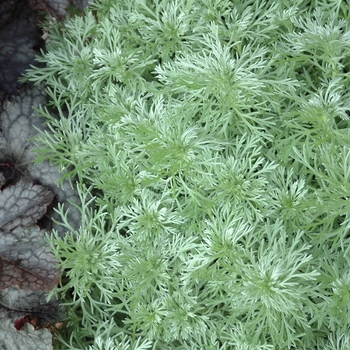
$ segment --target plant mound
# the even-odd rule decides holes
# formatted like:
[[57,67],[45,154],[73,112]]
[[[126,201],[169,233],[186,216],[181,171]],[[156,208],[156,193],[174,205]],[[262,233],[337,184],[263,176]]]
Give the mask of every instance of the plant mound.
[[78,230],[72,226],[63,207],[58,208],[67,234],[63,238],[54,232],[50,241],[51,247],[66,277],[54,293],[63,297],[69,308],[69,336],[61,340],[68,349],[221,349],[348,349],[350,316],[349,230],[350,226],[350,94],[349,85],[350,49],[349,6],[343,1],[298,1],[160,0],[114,1],[104,0],[94,4],[84,14],[46,25],[47,49],[37,60],[46,66],[28,70],[27,79],[38,84],[46,83],[51,108],[42,107],[40,112],[47,120],[50,131],[39,136],[39,161],[48,159],[59,168],[63,177],[75,182],[81,198],[82,223]]

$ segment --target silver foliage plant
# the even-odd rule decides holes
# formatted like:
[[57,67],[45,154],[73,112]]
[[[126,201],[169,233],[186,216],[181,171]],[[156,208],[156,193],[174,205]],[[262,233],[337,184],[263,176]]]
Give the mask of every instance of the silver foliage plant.
[[28,71],[26,80],[46,84],[51,106],[60,117],[53,116],[48,107],[41,107],[40,115],[47,118],[49,130],[39,137],[38,161],[49,159],[62,172],[62,177],[75,181],[81,200],[82,221],[79,230],[71,226],[65,207],[58,207],[66,233],[64,237],[54,233],[49,241],[65,277],[52,294],[61,296],[68,308],[68,336],[61,338],[63,349],[216,349],[220,350],[247,349],[347,349],[350,318],[349,230],[350,224],[350,163],[349,124],[350,12],[348,1],[307,1],[151,0],[119,1],[101,0],[90,7],[83,16],[75,16],[48,26],[47,50],[36,60],[45,64],[44,68],[33,68]]

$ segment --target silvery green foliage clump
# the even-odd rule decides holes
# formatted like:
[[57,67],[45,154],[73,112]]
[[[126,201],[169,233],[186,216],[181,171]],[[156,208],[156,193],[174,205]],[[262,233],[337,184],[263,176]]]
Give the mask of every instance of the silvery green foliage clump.
[[49,130],[41,134],[38,160],[48,160],[59,168],[63,178],[76,178],[81,201],[82,222],[79,229],[73,228],[64,207],[60,206],[61,221],[67,232],[64,239],[53,233],[51,247],[66,277],[54,293],[64,297],[69,310],[68,336],[62,339],[64,349],[294,349],[347,349],[349,344],[350,304],[349,245],[350,207],[349,81],[350,53],[349,7],[342,1],[270,1],[186,0],[168,1],[162,0],[112,1],[104,0],[95,4],[81,17],[73,17],[53,26],[47,41],[47,51],[38,59],[46,68],[28,70],[27,79],[36,83],[45,82],[51,100],[50,104],[61,116],[57,120],[44,105],[39,113],[47,118]]

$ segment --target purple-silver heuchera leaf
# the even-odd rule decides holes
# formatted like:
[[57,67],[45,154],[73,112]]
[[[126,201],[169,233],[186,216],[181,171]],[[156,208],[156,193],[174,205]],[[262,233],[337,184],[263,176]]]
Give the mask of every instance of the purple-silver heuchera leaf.
[[[0,313],[3,319],[0,326],[0,349],[52,349],[52,336],[46,329],[35,333],[31,325],[23,325],[19,332],[15,327],[17,321],[23,314],[34,313],[39,313],[42,320],[58,317],[57,312],[58,306],[54,309],[47,307],[45,310],[45,305],[42,301],[43,293],[51,290],[58,284],[60,275],[54,255],[49,251],[49,247],[45,237],[46,232],[40,229],[35,223],[43,216],[54,197],[53,193],[41,185],[34,185],[27,180],[20,179],[16,183],[6,186],[6,177],[2,176],[1,181],[3,188],[0,193]],[[52,305],[58,303],[53,301]]]
[[59,271],[56,267],[57,263],[52,253],[48,252],[48,247],[45,238],[45,233],[40,230],[37,226],[32,226],[28,228],[19,227],[12,231],[6,232],[0,232],[0,290],[8,288],[12,286],[18,286],[22,289],[31,291],[36,290],[50,291],[56,286],[59,281]]
[[[44,187],[39,185],[33,185],[29,181],[21,180],[14,185],[6,187],[3,191],[0,192],[0,232],[8,232],[17,227],[22,227],[35,224],[45,213],[54,196],[53,193]],[[1,241],[1,235],[0,237],[0,243]]]
[[26,291],[21,289],[17,286],[13,286],[1,291],[0,292],[0,304],[3,308],[9,312],[14,313],[18,313],[18,315],[33,313],[36,315],[42,315],[43,322],[48,322],[52,323],[57,321],[57,314],[59,317],[63,317],[62,311],[62,307],[60,307],[56,300],[53,299],[48,302],[46,301],[47,293],[41,290],[30,291]]
[[[48,294],[41,290],[31,291],[24,291],[17,286],[13,286],[0,292],[0,349],[8,349],[10,350],[21,349],[25,350],[30,349],[52,349],[52,334],[45,327],[49,329],[48,325],[55,325],[57,321],[64,318],[64,310],[59,304],[58,300],[51,300],[47,303],[46,296]],[[31,325],[21,323],[21,320],[29,316],[36,319],[35,332]]]
[[[12,342],[17,343],[21,338],[23,333],[26,333],[31,330],[25,327],[25,319],[35,319],[35,329],[37,330],[47,327],[51,332],[56,330],[54,325],[58,322],[56,321],[64,318],[64,311],[63,307],[59,305],[58,301],[53,299],[47,302],[46,297],[46,293],[40,290],[32,291],[25,291],[16,286],[14,286],[0,292],[0,304],[2,308],[0,310],[0,317],[6,318],[10,320],[10,322],[6,328],[1,322],[0,327],[0,349],[3,349],[1,341],[4,337],[1,335],[8,333],[12,336]],[[43,336],[50,340],[52,339],[46,330],[44,331],[39,330],[37,336],[39,342]],[[51,345],[51,342],[47,341],[46,346]],[[31,347],[30,349],[35,349],[35,347]]]
[[31,65],[35,63],[35,55],[40,53],[40,49],[44,47],[44,41],[41,37],[42,33],[38,23],[43,20],[43,16],[31,9],[28,5],[26,1],[20,0],[14,1],[0,1],[0,90],[10,95],[17,93],[19,86],[18,79],[23,71]]
[[47,244],[45,240],[45,235],[35,224],[44,214],[53,199],[53,193],[42,186],[33,184],[24,180],[20,180],[15,184],[4,188],[0,193],[0,289],[5,289],[16,284],[21,288],[29,290],[34,290],[39,289],[49,291],[58,283],[59,273],[55,268],[56,262],[52,254],[48,252]]
[[[15,175],[23,176],[50,189],[55,195],[58,202],[64,203],[67,208],[70,208],[68,217],[73,226],[79,227],[80,221],[80,212],[73,206],[69,206],[68,201],[75,203],[79,203],[79,197],[68,181],[65,181],[59,188],[57,185],[61,175],[55,166],[51,165],[48,160],[38,165],[33,162],[37,156],[34,150],[38,147],[30,140],[39,134],[38,128],[44,131],[43,120],[37,117],[32,109],[46,104],[47,100],[42,88],[35,87],[31,87],[31,90],[23,91],[12,101],[5,101],[3,104],[3,110],[0,114],[0,127],[2,131],[0,134],[0,163],[9,164],[14,169]],[[60,226],[53,227],[64,234]],[[59,215],[52,213],[52,217],[59,219]],[[1,164],[0,165],[0,174],[1,172]]]
[[47,329],[34,330],[33,326],[27,323],[20,332],[14,326],[12,321],[8,316],[7,312],[0,310],[0,350],[29,350],[33,349],[38,350],[52,350],[52,336]]
[[[34,164],[36,155],[33,151],[36,147],[30,139],[38,134],[38,129],[43,129],[41,122],[34,114],[33,108],[46,103],[46,98],[40,89],[34,87],[29,90],[24,91],[11,101],[4,101],[0,115],[0,310],[5,320],[0,328],[0,349],[6,349],[8,344],[2,344],[1,339],[8,339],[13,349],[24,349],[39,348],[43,345],[42,333],[46,339],[45,350],[51,343],[51,334],[46,330],[34,331],[29,324],[18,330],[14,326],[15,322],[29,314],[34,315],[38,322],[58,322],[61,316],[57,315],[58,301],[51,303],[45,302],[45,293],[53,289],[59,281],[59,272],[56,267],[57,263],[53,254],[49,252],[49,246],[46,240],[46,234],[50,228],[46,224],[43,230],[43,216],[47,216],[47,208],[51,210],[50,217],[54,214],[51,209],[53,201],[67,202],[67,198],[76,202],[77,195],[67,182],[61,187],[56,186],[61,174],[48,161],[38,165]],[[21,291],[21,296],[11,303],[7,301],[9,296],[13,295],[16,288]],[[22,339],[28,332],[28,340],[37,345],[28,346]],[[37,331],[37,343],[33,340]],[[40,305],[35,301],[40,297]],[[75,216],[77,223],[80,215]]]

